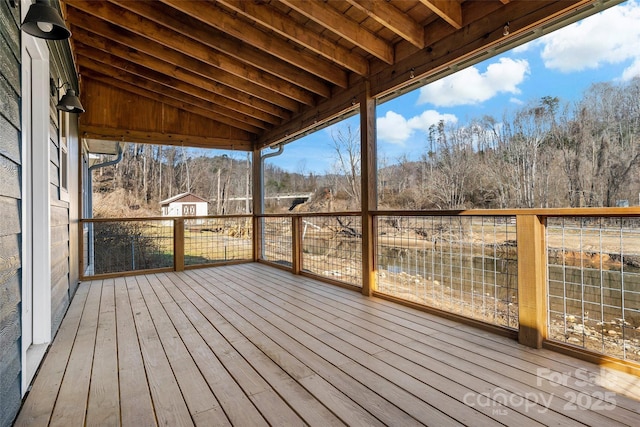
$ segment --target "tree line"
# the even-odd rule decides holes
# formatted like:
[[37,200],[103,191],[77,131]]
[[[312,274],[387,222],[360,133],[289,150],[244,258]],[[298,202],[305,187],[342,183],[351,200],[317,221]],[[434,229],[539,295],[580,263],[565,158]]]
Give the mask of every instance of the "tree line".
[[378,197],[381,207],[405,209],[534,208],[622,206],[640,204],[640,77],[624,84],[600,83],[592,85],[576,103],[562,103],[558,97],[544,97],[505,114],[500,120],[487,115],[462,125],[451,126],[441,122],[431,127],[425,141],[425,148],[419,160],[401,159],[388,167],[382,159],[378,172]]

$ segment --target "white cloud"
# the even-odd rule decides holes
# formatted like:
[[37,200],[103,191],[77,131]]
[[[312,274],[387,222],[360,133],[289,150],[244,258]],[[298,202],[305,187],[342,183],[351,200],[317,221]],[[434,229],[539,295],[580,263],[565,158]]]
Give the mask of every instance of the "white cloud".
[[482,73],[475,67],[470,67],[428,85],[420,89],[418,104],[429,103],[438,106],[447,106],[470,105],[481,103],[501,93],[509,93],[516,94],[520,93],[518,87],[529,73],[529,64],[527,60],[516,60],[504,57],[487,66],[486,72]]
[[640,58],[637,58],[633,64],[625,69],[623,72],[622,77],[621,77],[623,81],[628,81],[634,78],[635,77],[640,77]]
[[638,46],[640,42],[640,3],[634,0],[622,5],[611,8],[589,18],[559,30],[540,39],[539,42],[543,47],[541,55],[546,67],[566,73],[571,72],[597,68],[604,64],[618,64],[630,60],[637,62],[640,58],[640,50]]
[[456,116],[452,114],[441,114],[434,110],[427,110],[418,116],[415,116],[408,120],[408,124],[410,128],[416,130],[420,130],[424,132],[428,132],[430,127],[439,123],[440,121],[444,121],[446,123],[457,123],[458,120]]
[[447,123],[456,123],[458,120],[456,116],[451,114],[441,114],[433,110],[427,110],[422,113],[407,120],[404,116],[393,111],[388,111],[385,116],[377,119],[377,135],[380,140],[393,144],[402,145],[417,131],[428,132],[430,126],[437,124],[442,120]]
[[517,105],[523,105],[526,103],[520,99],[516,97],[511,97],[509,100],[510,103]]
[[406,119],[403,116],[392,111],[388,111],[385,116],[377,119],[377,134],[379,139],[384,140],[393,144],[402,144],[411,136],[412,130],[409,126]]

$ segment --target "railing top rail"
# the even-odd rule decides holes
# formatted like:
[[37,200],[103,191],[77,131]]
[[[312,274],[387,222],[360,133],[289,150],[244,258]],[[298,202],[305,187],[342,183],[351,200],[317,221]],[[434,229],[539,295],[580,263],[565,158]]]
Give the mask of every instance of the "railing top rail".
[[360,216],[363,214],[360,212],[348,211],[346,212],[315,212],[293,213],[271,214],[265,214],[255,215],[256,217],[263,218],[276,218],[289,217],[293,218],[306,217],[314,216],[312,217],[323,217],[346,216]]
[[632,217],[636,217],[640,216],[640,207],[599,207],[595,208],[541,208],[501,209],[481,209],[459,210],[436,210],[418,211],[396,210],[383,210],[369,211],[373,216],[503,216],[526,215],[534,215],[542,217],[552,217],[563,216],[567,217],[576,216],[609,217],[625,216]]
[[239,218],[251,218],[254,216],[250,214],[236,214],[232,215],[224,215],[202,216],[168,216],[138,217],[129,218],[125,217],[121,218],[86,218],[78,220],[82,223],[114,222],[120,221],[124,222],[141,221],[168,221],[181,220],[214,219]]

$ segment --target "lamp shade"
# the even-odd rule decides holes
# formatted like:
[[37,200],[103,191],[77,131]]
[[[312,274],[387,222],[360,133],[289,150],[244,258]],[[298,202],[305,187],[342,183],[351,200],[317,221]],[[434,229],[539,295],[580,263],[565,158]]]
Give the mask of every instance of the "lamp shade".
[[73,113],[84,113],[85,111],[84,107],[82,106],[78,97],[73,89],[68,89],[64,96],[60,100],[57,105],[56,108],[61,111]]
[[71,35],[58,11],[50,4],[49,0],[37,0],[30,7],[21,26],[22,30],[35,37],[52,40],[61,40],[69,38]]

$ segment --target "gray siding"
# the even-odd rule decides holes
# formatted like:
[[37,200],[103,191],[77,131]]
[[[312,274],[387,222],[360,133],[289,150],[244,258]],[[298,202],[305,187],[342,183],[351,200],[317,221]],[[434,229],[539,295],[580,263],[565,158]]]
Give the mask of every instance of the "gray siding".
[[[55,108],[56,100],[51,97],[50,112],[50,173],[49,180],[51,187],[51,283],[52,313],[52,333],[57,330],[67,309],[78,284],[77,257],[77,243],[71,240],[78,234],[73,232],[73,227],[77,227],[77,204],[78,150],[77,115],[73,114],[69,117],[69,132],[67,140],[68,164],[69,201],[63,200],[60,185],[60,156],[62,152],[60,145],[59,131],[61,114]],[[49,42],[50,54],[50,73],[55,82],[69,82],[75,86],[76,79],[70,59],[70,51],[67,41]],[[64,93],[65,87],[60,91]]]
[[11,424],[19,408],[21,401],[20,384],[21,372],[20,347],[21,321],[20,317],[21,279],[20,226],[20,175],[21,171],[20,146],[20,56],[19,9],[10,7],[8,0],[0,0],[0,183],[0,219],[0,297],[0,426],[5,427]]

